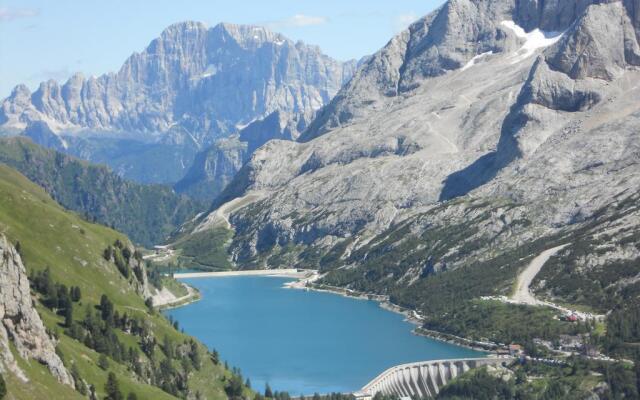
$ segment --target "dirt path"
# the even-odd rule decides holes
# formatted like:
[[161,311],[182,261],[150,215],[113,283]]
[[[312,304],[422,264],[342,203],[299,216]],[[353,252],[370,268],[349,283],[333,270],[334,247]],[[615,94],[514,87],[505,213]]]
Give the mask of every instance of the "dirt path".
[[254,191],[242,197],[234,199],[222,205],[213,212],[208,215],[205,220],[196,228],[194,232],[198,232],[218,226],[222,225],[225,229],[233,229],[228,218],[231,213],[240,209],[260,199],[264,196],[264,193],[258,191]]
[[534,305],[539,305],[541,302],[534,297],[530,290],[530,286],[535,277],[547,261],[561,250],[569,244],[565,244],[545,251],[532,260],[530,264],[526,268],[518,277],[516,290],[511,299],[519,303]]
[[480,297],[484,300],[497,301],[512,304],[524,304],[534,306],[543,306],[555,309],[566,315],[573,315],[583,321],[595,320],[602,321],[607,317],[603,314],[596,314],[589,312],[570,309],[564,306],[547,301],[538,299],[530,292],[530,285],[547,261],[561,250],[570,244],[567,244],[546,250],[532,260],[522,273],[518,276],[516,290],[514,294],[510,297],[502,296],[486,296]]

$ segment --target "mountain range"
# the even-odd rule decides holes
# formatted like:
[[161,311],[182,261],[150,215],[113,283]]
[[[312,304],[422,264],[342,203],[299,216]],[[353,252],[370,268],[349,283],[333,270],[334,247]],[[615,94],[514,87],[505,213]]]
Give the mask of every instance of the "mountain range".
[[441,294],[429,277],[445,271],[463,281],[475,265],[484,265],[496,280],[479,291],[468,291],[460,299],[508,292],[533,243],[548,246],[568,243],[562,254],[568,265],[554,281],[535,281],[538,290],[554,298],[593,305],[605,309],[610,306],[584,295],[580,286],[569,285],[569,278],[592,282],[608,270],[616,277],[614,285],[599,289],[613,298],[634,288],[635,269],[619,274],[619,264],[634,265],[640,258],[640,249],[634,240],[640,228],[635,200],[640,186],[640,101],[640,45],[640,4],[636,1],[496,1],[452,0],[392,38],[387,45],[361,65],[354,76],[320,112],[296,141],[271,140],[256,151],[194,229],[195,235],[230,223],[235,236],[227,251],[239,267],[275,268],[284,260],[295,266],[321,268],[326,284],[392,295],[400,302],[436,315],[427,305]]
[[[19,85],[0,109],[0,129],[5,136],[28,136],[0,140],[0,161],[19,170],[66,207],[126,230],[144,245],[166,240],[166,252],[154,256],[205,269],[305,268],[319,270],[312,287],[390,301],[421,321],[419,332],[455,340],[495,344],[523,343],[530,356],[547,357],[563,335],[583,339],[585,359],[577,361],[562,354],[562,362],[523,363],[526,375],[513,379],[548,398],[570,398],[570,391],[588,381],[587,398],[637,398],[640,355],[640,39],[640,0],[450,0],[393,37],[380,51],[359,61],[337,62],[316,49],[258,27],[223,24],[210,28],[192,21],[171,26],[142,53],[132,55],[119,72],[95,78],[72,77],[67,83],[44,82],[35,93]],[[54,279],[91,291],[86,302],[98,307],[98,292],[114,297],[119,309],[148,319],[180,345],[182,359],[157,368],[153,351],[173,354],[173,346],[155,343],[145,350],[146,337],[131,341],[144,370],[130,379],[136,356],[117,373],[134,390],[149,390],[185,397],[206,389],[212,397],[222,396],[237,376],[219,365],[216,357],[180,334],[142,302],[148,283],[141,258],[125,237],[64,210],[19,173],[0,164],[1,220],[0,250],[17,281],[51,263]],[[25,285],[16,292],[47,352],[41,360],[68,390],[79,382],[42,333],[45,327],[61,326],[63,317],[46,308],[44,293],[37,294],[42,322],[35,315]],[[556,308],[516,304],[510,299],[522,271],[550,249],[554,252],[531,280],[531,295]],[[91,382],[104,382],[96,354],[64,333],[61,348],[86,365]],[[218,377],[212,386],[185,356],[188,349],[207,356],[202,364]],[[587,311],[598,318],[574,324],[557,317],[561,307]],[[636,360],[634,370],[590,355],[590,346],[610,356]],[[8,359],[11,322],[0,323],[0,345]],[[111,166],[112,170],[89,164],[65,153]],[[568,379],[544,387],[555,372]],[[0,305],[16,302],[2,290]],[[177,385],[180,374],[197,378]],[[26,371],[37,382],[48,375]],[[174,185],[142,185],[125,179]],[[236,397],[248,392],[239,380]],[[91,310],[81,325],[91,328]],[[181,363],[170,377],[162,373]],[[0,288],[18,284],[0,280]],[[200,214],[200,203],[211,204]]]
[[37,122],[44,122],[59,139],[59,149],[93,162],[106,163],[122,176],[142,182],[173,183],[181,179],[199,151],[204,150],[216,140],[238,132],[243,127],[277,112],[285,113],[297,120],[309,120],[315,111],[327,103],[350,77],[356,66],[356,61],[339,62],[321,53],[320,48],[292,41],[281,35],[257,26],[219,24],[211,28],[197,22],[184,22],[170,26],[142,52],[131,55],[117,72],[96,77],[72,76],[64,85],[52,80],[42,83],[33,93],[24,85],[18,85],[0,107],[0,129],[6,134],[21,133]]

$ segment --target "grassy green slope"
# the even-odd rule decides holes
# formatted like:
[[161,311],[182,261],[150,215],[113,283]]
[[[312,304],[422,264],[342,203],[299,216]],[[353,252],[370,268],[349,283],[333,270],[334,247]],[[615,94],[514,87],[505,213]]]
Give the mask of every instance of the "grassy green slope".
[[[81,320],[87,307],[95,307],[103,293],[114,302],[116,311],[142,317],[152,325],[152,331],[160,343],[165,335],[178,344],[190,338],[175,330],[167,320],[157,312],[149,312],[142,298],[136,294],[129,282],[123,278],[113,265],[102,258],[102,251],[117,239],[127,243],[126,237],[111,229],[84,221],[78,216],[65,210],[54,201],[40,188],[15,171],[0,164],[0,231],[4,232],[12,242],[20,242],[24,260],[29,272],[50,266],[54,281],[81,288],[83,295],[80,306],[74,307],[74,319]],[[94,385],[101,399],[107,375],[97,364],[99,354],[63,333],[62,318],[39,304],[38,309],[48,329],[58,332],[60,340],[58,347],[62,352],[67,366],[77,362],[83,379]],[[62,399],[81,398],[77,393],[57,384],[44,368],[35,362],[22,360],[22,365],[32,381],[28,384],[24,384],[9,375],[9,399]],[[199,345],[203,365],[200,371],[192,372],[189,378],[189,387],[194,394],[197,390],[208,399],[225,398],[223,377],[229,377],[230,373],[212,362],[203,346]],[[124,393],[135,392],[139,398],[170,399],[174,397],[153,386],[144,383],[123,365],[111,360],[110,370],[116,372]],[[120,340],[127,345],[138,347],[137,337],[118,331]],[[163,354],[160,349],[155,354]]]
[[228,244],[233,236],[233,232],[223,227],[216,227],[216,228],[195,233],[185,236],[177,240],[174,244],[180,255],[179,261],[184,265],[188,267],[194,267],[202,269],[221,270],[225,270],[232,269],[233,266],[229,260],[227,252]]
[[103,166],[97,166],[37,145],[25,137],[0,138],[0,161],[18,170],[31,180],[44,188],[54,199],[67,208],[81,213],[103,224],[111,226],[129,235],[135,242],[148,246],[162,242],[174,229],[193,216],[203,206],[186,197],[177,195],[168,187],[160,185],[143,185],[127,181]]

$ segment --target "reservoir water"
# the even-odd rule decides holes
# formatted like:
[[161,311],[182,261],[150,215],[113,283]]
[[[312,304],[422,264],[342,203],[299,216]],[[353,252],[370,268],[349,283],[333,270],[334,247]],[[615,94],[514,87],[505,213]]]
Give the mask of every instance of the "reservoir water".
[[167,311],[189,333],[220,353],[222,359],[241,369],[243,376],[249,378],[254,389],[262,392],[267,382],[274,390],[287,391],[292,395],[337,392],[351,392],[359,389],[384,370],[394,365],[416,361],[455,358],[481,357],[483,353],[411,334],[412,325],[404,320],[403,316],[380,308],[376,302],[353,299],[329,293],[282,288],[289,278],[247,276],[182,280],[202,291],[202,299],[187,306]]

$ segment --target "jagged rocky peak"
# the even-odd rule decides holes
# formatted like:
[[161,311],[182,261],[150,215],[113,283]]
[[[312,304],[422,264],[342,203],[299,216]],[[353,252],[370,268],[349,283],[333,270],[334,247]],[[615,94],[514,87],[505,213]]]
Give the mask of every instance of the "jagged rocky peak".
[[247,25],[243,25],[228,23],[220,23],[211,30],[220,39],[230,38],[236,41],[240,45],[244,47],[256,47],[266,43],[276,46],[287,45],[293,44],[294,43],[283,35],[272,31],[262,26]]
[[164,40],[175,42],[176,41],[182,41],[194,36],[206,35],[206,33],[209,29],[206,24],[198,21],[182,21],[170,25],[162,31],[160,37]]
[[24,381],[28,381],[27,377],[18,365],[11,351],[11,345],[15,348],[19,356],[26,359],[34,359],[47,366],[50,371],[59,382],[74,387],[73,379],[56,353],[53,341],[46,332],[44,325],[33,304],[29,283],[25,267],[17,250],[8,240],[4,234],[0,234],[0,372],[8,370]]
[[610,0],[515,0],[514,20],[527,31],[538,28],[545,31],[554,32],[561,32],[565,30],[592,4],[612,2]]
[[310,114],[326,104],[353,73],[355,62],[342,63],[322,54],[317,47],[293,42],[282,35],[261,27],[229,24],[219,24],[209,29],[203,23],[189,21],[172,25],[166,29],[141,52],[132,54],[117,72],[89,78],[74,74],[63,86],[54,81],[43,82],[32,95],[26,87],[20,86],[1,104],[0,119],[3,128],[23,129],[30,121],[45,120],[55,132],[89,129],[104,131],[148,132],[166,132],[178,124],[187,131],[202,145],[210,144],[215,138],[233,133],[237,130],[236,125],[245,125],[278,110],[290,113]]
[[638,65],[639,48],[633,23],[622,2],[614,2],[609,4],[595,5],[586,9],[570,31],[565,36],[559,45],[549,50],[546,54],[546,61],[552,69],[565,73],[573,79],[580,79],[591,78],[611,81],[617,76],[629,65]]
[[573,79],[589,77],[609,80],[619,70],[627,65],[640,65],[638,38],[640,13],[637,0],[517,0],[495,1],[471,0],[450,0],[437,10],[412,24],[408,29],[400,33],[356,71],[354,77],[322,111],[301,139],[306,141],[383,108],[389,98],[403,95],[421,86],[425,80],[466,68],[476,60],[513,52],[520,52],[523,60],[541,49],[549,47],[562,37],[562,45],[554,47],[546,56],[550,68],[564,72]]

